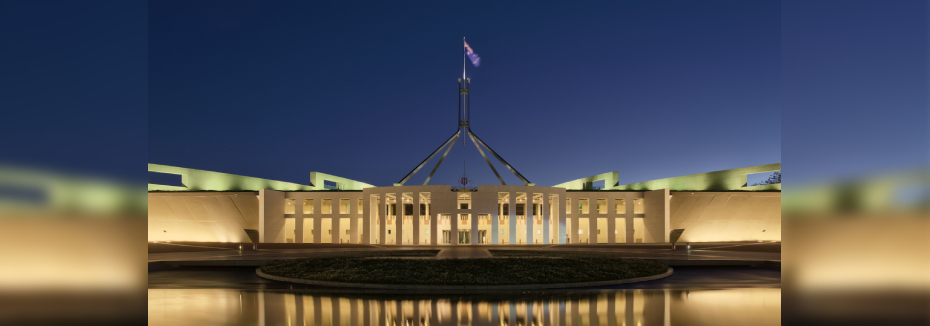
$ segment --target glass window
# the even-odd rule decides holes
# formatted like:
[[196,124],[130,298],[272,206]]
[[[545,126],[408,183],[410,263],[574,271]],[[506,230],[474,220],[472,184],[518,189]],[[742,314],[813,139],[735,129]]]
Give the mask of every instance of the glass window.
[[462,192],[457,194],[458,205],[459,209],[471,209],[471,193],[469,192]]
[[618,214],[626,214],[626,208],[625,199],[615,199],[615,213]]
[[357,214],[363,214],[363,200],[364,199],[360,198],[356,201],[358,202],[357,207]]
[[419,204],[420,202],[420,215],[423,216],[429,216],[430,214],[430,193],[428,192],[421,192],[420,194],[419,192],[420,199]]
[[633,199],[634,210],[634,214],[644,214],[644,199],[642,198],[635,198],[637,199]]
[[516,204],[515,206],[516,212],[514,213],[518,216],[523,216],[527,215],[526,209],[526,205],[528,200],[527,193],[523,192],[519,192],[515,194],[515,200]]
[[304,199],[303,202],[303,213],[306,214],[313,214],[314,212],[314,204],[313,199]]
[[607,199],[597,199],[597,205],[596,210],[597,208],[597,214],[607,214]]
[[285,201],[284,213],[287,214],[295,214],[295,203],[296,199],[290,198],[286,198]]
[[589,214],[589,199],[585,198],[586,199],[579,199],[579,213],[582,214]]
[[324,214],[332,214],[332,199],[322,199],[322,204],[321,213]]
[[339,214],[349,214],[350,210],[350,199],[340,199],[340,203]]

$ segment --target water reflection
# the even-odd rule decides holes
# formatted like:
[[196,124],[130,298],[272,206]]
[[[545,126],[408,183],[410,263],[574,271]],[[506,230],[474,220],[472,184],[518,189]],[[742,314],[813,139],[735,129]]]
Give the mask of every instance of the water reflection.
[[198,289],[148,289],[148,325],[241,325],[390,326],[468,325],[537,326],[586,325],[611,326],[674,325],[780,325],[781,289],[752,288],[748,289],[704,290],[613,290],[597,292],[545,294],[527,294],[507,296],[418,296],[394,297],[349,294],[331,295],[309,294],[263,290]]

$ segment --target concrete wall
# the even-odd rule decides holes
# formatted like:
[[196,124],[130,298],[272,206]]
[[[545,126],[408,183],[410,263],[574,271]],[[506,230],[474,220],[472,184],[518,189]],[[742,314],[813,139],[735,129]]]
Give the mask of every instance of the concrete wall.
[[619,178],[619,172],[615,171],[570,181],[553,186],[567,189],[568,190],[584,190],[586,184],[597,181],[604,180],[605,182],[603,190],[609,190],[616,186]]
[[281,243],[285,242],[285,238],[284,227],[285,223],[284,216],[284,192],[266,189],[259,190],[259,234],[261,243]]
[[318,172],[310,172],[310,180],[314,190],[327,190],[324,185],[326,180],[337,183],[338,190],[361,190],[365,188],[374,187],[373,185],[358,181]]
[[189,241],[212,242],[251,242],[244,230],[249,229],[259,230],[259,214],[258,199],[255,192],[184,192],[180,193],[148,193],[148,241]]
[[360,190],[366,187],[374,187],[369,184],[319,172],[310,172],[310,179],[311,185],[304,185],[294,183],[209,171],[155,164],[148,164],[148,171],[153,172],[180,175],[183,186],[173,186],[153,184],[148,184],[148,191],[257,191],[261,189],[271,189],[281,191],[298,191],[325,190],[324,181],[336,182],[340,190]]
[[622,190],[654,190],[667,188],[673,191],[721,191],[744,190],[781,190],[781,184],[746,187],[748,174],[776,171],[781,171],[781,163],[770,164],[718,171],[661,179],[624,185],[619,185],[613,189]]
[[672,197],[669,204],[671,229],[685,229],[678,242],[748,241],[781,241],[781,192],[671,192]]
[[668,189],[660,189],[651,191],[644,192],[645,217],[643,222],[645,227],[644,242],[651,243],[669,243],[670,230],[670,209],[669,196],[670,194]]
[[626,190],[645,191],[663,189],[669,189],[673,191],[746,191],[781,190],[781,184],[753,186],[747,186],[747,175],[764,172],[781,171],[781,163],[770,164],[725,170],[681,176],[622,185],[615,184],[619,177],[619,172],[610,172],[562,183],[554,186],[565,188],[569,190],[583,190],[586,183],[605,179],[605,187],[601,190]]

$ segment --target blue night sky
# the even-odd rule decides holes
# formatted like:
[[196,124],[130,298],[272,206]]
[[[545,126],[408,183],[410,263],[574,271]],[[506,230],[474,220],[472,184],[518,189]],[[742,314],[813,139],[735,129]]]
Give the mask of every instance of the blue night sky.
[[[609,171],[619,171],[621,183],[781,162],[780,101],[780,9],[778,1],[666,2],[639,1],[593,5],[528,6],[510,2],[431,5],[341,4],[155,1],[149,7],[149,162],[295,182],[306,183],[313,170],[385,186],[397,182],[456,130],[457,78],[462,74],[462,36],[483,59],[479,69],[468,64],[468,77],[472,79],[472,130],[534,184],[545,186]],[[464,167],[478,184],[499,183],[470,140],[463,148],[461,138],[429,184],[454,184]],[[430,164],[406,184],[421,184],[434,165]],[[509,185],[519,183],[499,162],[496,166]]]
[[[0,139],[4,140],[0,163],[114,177],[143,183],[145,162],[150,162],[305,183],[310,171],[320,171],[386,186],[399,180],[454,131],[456,80],[461,72],[461,37],[465,37],[483,59],[482,67],[473,69],[473,130],[533,182],[544,186],[616,169],[623,183],[784,161],[786,184],[930,166],[928,1],[845,0],[841,1],[627,1],[620,3],[522,6],[496,2],[439,7],[368,4],[333,5],[244,1],[100,1],[25,1],[4,3],[0,12],[0,41],[4,46],[0,63]],[[483,184],[497,183],[473,145],[456,144],[433,184],[453,184],[466,161],[470,175]],[[430,165],[409,183],[421,184]],[[517,179],[504,172],[509,184]]]

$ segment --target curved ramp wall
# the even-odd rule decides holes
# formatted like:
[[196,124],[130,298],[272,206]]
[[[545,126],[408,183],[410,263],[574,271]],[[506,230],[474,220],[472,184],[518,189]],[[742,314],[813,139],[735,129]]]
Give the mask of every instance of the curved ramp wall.
[[671,229],[685,229],[678,242],[750,241],[781,241],[781,192],[672,192],[669,207]]
[[148,241],[186,241],[209,242],[252,242],[244,229],[258,230],[259,203],[255,192],[179,192],[175,193],[148,193]]

